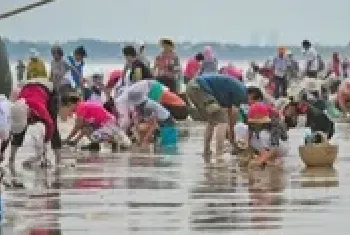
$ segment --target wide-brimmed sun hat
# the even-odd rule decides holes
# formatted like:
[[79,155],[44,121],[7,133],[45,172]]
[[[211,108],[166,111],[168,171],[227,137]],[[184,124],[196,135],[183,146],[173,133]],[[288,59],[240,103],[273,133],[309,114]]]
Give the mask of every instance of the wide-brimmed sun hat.
[[168,38],[161,38],[159,42],[161,44],[159,45],[165,46],[163,45],[168,45],[172,47],[176,46],[175,45],[172,39]]

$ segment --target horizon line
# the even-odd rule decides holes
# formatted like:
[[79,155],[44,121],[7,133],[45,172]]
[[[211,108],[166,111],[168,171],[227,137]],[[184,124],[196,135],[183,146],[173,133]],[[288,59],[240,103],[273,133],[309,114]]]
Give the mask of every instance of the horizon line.
[[[63,44],[73,43],[81,41],[94,41],[102,43],[130,44],[138,44],[142,43],[148,45],[153,45],[160,43],[157,41],[147,41],[137,40],[139,41],[131,40],[114,40],[116,41],[94,38],[82,38],[72,39],[64,41],[38,40],[34,40],[18,39],[14,40],[7,37],[3,37],[2,39],[14,43],[20,43],[43,44],[49,44],[51,45],[58,44],[62,45]],[[249,43],[245,44],[223,41],[205,41],[207,40],[200,41],[178,40],[172,40],[177,44],[191,44],[195,45],[202,44],[214,44],[231,45],[246,47],[278,47],[282,46],[289,47],[301,47],[300,44],[285,44],[281,43],[277,45],[272,45],[267,43],[263,44],[253,44]],[[319,47],[342,47],[344,48],[349,47],[349,44],[339,45],[341,44],[324,44],[315,42],[313,45]]]

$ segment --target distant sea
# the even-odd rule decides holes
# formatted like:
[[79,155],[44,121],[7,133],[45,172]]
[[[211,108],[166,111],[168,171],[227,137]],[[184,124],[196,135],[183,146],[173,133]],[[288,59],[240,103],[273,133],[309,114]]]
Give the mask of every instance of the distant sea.
[[[188,58],[203,50],[205,46],[211,46],[217,58],[221,60],[263,60],[268,57],[276,54],[278,46],[285,46],[295,54],[296,58],[300,58],[301,54],[301,50],[300,45],[275,45],[241,45],[233,43],[204,42],[200,43],[181,42],[176,42],[176,53],[182,58]],[[80,40],[66,42],[61,45],[64,50],[66,55],[72,53],[77,46],[83,45],[87,51],[89,60],[107,63],[113,63],[117,60],[122,60],[122,48],[126,45],[138,45],[133,42],[109,42],[93,39],[78,39]],[[40,53],[42,57],[48,60],[51,58],[50,51],[52,45],[48,42],[38,42],[20,41],[18,42],[4,39],[11,60],[26,59],[31,48],[36,48]],[[318,52],[327,59],[329,59],[333,52],[339,52],[343,57],[349,50],[344,46],[329,46],[315,45]],[[150,58],[154,58],[160,52],[160,46],[156,43],[145,43],[146,53]]]

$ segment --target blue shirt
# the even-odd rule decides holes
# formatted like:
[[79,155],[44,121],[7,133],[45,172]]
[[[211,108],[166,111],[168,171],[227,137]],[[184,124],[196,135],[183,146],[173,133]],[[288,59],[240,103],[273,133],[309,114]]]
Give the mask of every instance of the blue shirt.
[[227,108],[234,106],[238,107],[242,104],[247,103],[247,90],[244,84],[236,79],[234,79],[225,75],[213,74],[205,74],[198,77],[197,80],[198,83],[203,90],[208,93],[215,97],[218,102],[222,107]]
[[[71,70],[71,75],[76,86],[78,86],[79,85],[81,81],[80,81],[83,71],[84,63],[83,61],[79,63],[76,62],[73,56],[68,56],[68,63],[71,67],[76,68]],[[77,72],[78,70],[78,74]]]

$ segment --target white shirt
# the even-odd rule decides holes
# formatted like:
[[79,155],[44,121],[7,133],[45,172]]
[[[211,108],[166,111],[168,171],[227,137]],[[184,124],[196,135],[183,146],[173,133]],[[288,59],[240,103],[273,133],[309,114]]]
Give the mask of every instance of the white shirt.
[[234,127],[235,140],[238,141],[244,141],[242,142],[248,143],[249,141],[249,136],[248,125],[247,125],[243,123],[237,123]]
[[276,57],[273,61],[274,73],[275,76],[280,77],[284,77],[286,74],[288,62],[286,58],[285,57],[281,58],[280,57]]
[[305,62],[305,70],[307,69],[307,65],[311,62],[310,71],[318,71],[319,66],[319,62],[317,57],[318,55],[317,51],[312,47],[308,50],[304,52]]
[[124,89],[123,90],[119,97],[116,98],[116,102],[119,103],[124,103],[129,105],[130,102],[128,102],[128,93],[131,92],[142,92],[144,99],[147,99],[148,95],[149,92],[153,84],[153,80],[142,80],[135,83]]
[[255,133],[254,133],[251,139],[251,147],[256,150],[261,151],[268,148],[271,148],[270,134],[268,131],[264,130],[263,130],[259,133],[259,137],[258,139]]
[[7,96],[1,95],[0,96],[0,139],[3,140],[8,138],[9,137],[10,125],[10,103],[6,97]]
[[167,120],[170,116],[170,112],[166,109],[160,104],[159,103],[152,100],[148,99],[144,105],[140,108],[137,109],[142,118],[146,119],[150,119],[155,118],[159,121],[163,121]]

